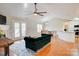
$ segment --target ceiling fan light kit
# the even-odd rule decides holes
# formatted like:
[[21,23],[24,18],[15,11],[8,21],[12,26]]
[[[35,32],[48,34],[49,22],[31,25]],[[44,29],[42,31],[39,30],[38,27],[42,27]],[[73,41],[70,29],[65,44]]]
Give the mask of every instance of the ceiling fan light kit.
[[37,9],[38,11],[37,7],[37,3],[34,3],[35,7],[35,9],[33,13],[35,14],[33,15],[45,16],[43,14],[48,12],[38,12]]
[[37,15],[35,12],[34,15]]

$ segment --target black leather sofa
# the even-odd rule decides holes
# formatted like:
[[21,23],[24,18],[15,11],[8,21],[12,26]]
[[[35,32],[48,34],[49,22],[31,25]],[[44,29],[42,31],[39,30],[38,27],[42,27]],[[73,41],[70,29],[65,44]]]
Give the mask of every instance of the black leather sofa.
[[51,35],[47,34],[42,34],[41,37],[36,38],[28,37],[24,37],[25,43],[25,47],[31,49],[35,51],[39,50],[41,48],[51,41]]

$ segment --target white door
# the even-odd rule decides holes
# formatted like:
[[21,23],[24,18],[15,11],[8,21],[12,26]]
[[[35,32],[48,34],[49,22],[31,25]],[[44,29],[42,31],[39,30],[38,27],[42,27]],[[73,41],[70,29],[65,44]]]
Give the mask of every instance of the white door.
[[16,38],[21,38],[25,36],[26,34],[26,23],[17,22],[16,21],[14,25],[14,29],[15,35],[14,33],[15,37]]
[[26,24],[25,23],[21,23],[21,35],[22,37],[26,36]]
[[15,38],[17,37],[20,37],[20,23],[16,22],[14,25],[14,30],[15,34],[14,32]]

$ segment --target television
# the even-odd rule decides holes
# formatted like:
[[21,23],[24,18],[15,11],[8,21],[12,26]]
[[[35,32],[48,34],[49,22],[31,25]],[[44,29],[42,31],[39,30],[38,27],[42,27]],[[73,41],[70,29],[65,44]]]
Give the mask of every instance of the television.
[[6,25],[6,16],[0,15],[0,24],[2,25]]

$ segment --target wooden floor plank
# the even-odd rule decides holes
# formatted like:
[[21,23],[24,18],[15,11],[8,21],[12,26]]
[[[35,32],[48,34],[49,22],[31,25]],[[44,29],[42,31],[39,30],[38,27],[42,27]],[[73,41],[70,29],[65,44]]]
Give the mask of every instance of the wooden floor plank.
[[58,37],[54,37],[54,39],[52,36],[51,42],[48,46],[41,50],[39,51],[41,52],[38,52],[34,55],[39,56],[68,56],[72,55],[73,51],[74,53],[73,49],[76,49],[76,47],[75,43],[72,43],[66,42],[57,38]]

